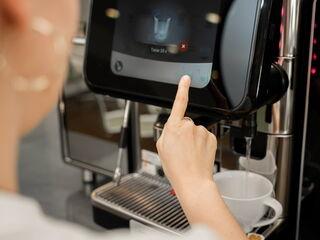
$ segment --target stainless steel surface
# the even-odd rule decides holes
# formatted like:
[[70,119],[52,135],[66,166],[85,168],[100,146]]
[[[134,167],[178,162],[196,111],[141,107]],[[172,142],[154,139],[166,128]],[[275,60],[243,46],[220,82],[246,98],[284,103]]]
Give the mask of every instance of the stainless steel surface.
[[122,127],[126,128],[127,127],[128,127],[130,115],[131,105],[132,104],[131,101],[126,101],[125,111]]
[[289,80],[289,87],[284,97],[279,101],[272,106],[272,120],[270,124],[268,124],[268,133],[278,135],[285,135],[292,134],[293,111],[294,97],[295,90],[293,84],[293,78],[294,70],[295,58],[291,57],[290,58],[284,57],[279,57],[278,62],[286,72],[288,76]]
[[[117,159],[116,167],[114,173],[113,180],[117,186],[118,185],[119,185],[121,180],[122,174],[121,165],[122,167],[122,159],[123,159],[126,146],[125,147],[121,145],[119,148]],[[128,133],[129,132],[125,130],[128,128],[130,116],[131,105],[132,105],[131,101],[126,101],[126,104],[125,109],[123,122],[122,126],[121,135],[127,135]],[[122,136],[122,138],[120,140],[127,138],[127,136]]]
[[121,167],[123,155],[124,150],[123,148],[119,148],[117,159],[117,164],[114,172],[113,179],[114,183],[117,185],[119,185],[121,180],[122,175],[121,171]]
[[268,133],[272,134],[281,135],[292,134],[293,108],[295,91],[294,86],[293,78],[294,74],[294,68],[296,60],[297,49],[298,45],[299,23],[301,16],[301,4],[302,0],[283,0],[282,16],[281,23],[281,32],[280,51],[278,60],[278,64],[285,70],[288,76],[289,80],[289,87],[287,92],[285,96],[278,102],[273,105],[272,110],[272,122],[268,128]]
[[296,68],[296,60],[300,27],[302,0],[283,0],[282,16],[280,50],[278,61],[287,74],[289,79],[289,87],[285,96],[278,102],[272,106],[272,122],[268,125],[267,132],[269,134],[269,142],[268,150],[272,151],[276,157],[278,170],[277,175],[277,181],[275,189],[277,199],[280,201],[283,206],[283,217],[288,216],[288,206],[290,197],[291,171],[292,166],[293,126],[293,115],[294,117],[293,107],[295,103],[295,81],[294,76]]
[[[63,91],[64,97],[60,99],[58,107],[60,120],[63,157],[66,162],[72,165],[98,173],[112,177],[116,166],[118,147],[114,141],[108,141],[109,136],[109,132],[100,132],[107,137],[105,138],[97,137],[96,133],[105,127],[105,106],[100,106],[103,104],[109,104],[110,97],[99,96],[89,92],[88,88],[85,83],[82,72],[83,70],[84,46],[74,45],[74,47],[70,59],[71,68],[70,69],[70,75]],[[76,120],[72,121],[70,117],[75,110],[80,112],[85,111],[86,105],[91,101],[97,102],[102,111],[96,110],[92,108],[93,112],[97,111],[101,116],[102,122],[100,126],[99,118],[89,127],[86,119],[92,118],[91,112],[87,117],[82,116]],[[127,150],[124,157],[122,169],[126,174],[128,171]],[[78,106],[72,106],[72,102],[76,99],[82,103]],[[77,124],[82,121],[81,127]],[[78,32],[78,36],[82,35]]]
[[84,169],[82,173],[82,179],[83,183],[90,183],[94,182],[94,179],[95,177],[93,172],[86,169]]
[[163,179],[145,174],[136,174],[138,173],[124,176],[119,186],[110,183],[99,188],[92,193],[92,201],[95,206],[108,210],[115,211],[123,217],[136,220],[144,224],[175,234],[180,234],[189,229],[189,224],[185,216],[177,198],[172,192],[171,188],[167,181]]
[[272,142],[276,144],[273,150],[274,156],[276,157],[277,169],[278,167],[277,174],[277,180],[275,188],[276,198],[279,200],[283,207],[283,217],[286,217],[288,214],[288,206],[290,195],[291,172],[292,162],[292,144],[293,138],[288,136],[286,138],[274,136],[269,136]]
[[281,40],[280,57],[295,57],[297,52],[298,37],[297,36],[299,29],[299,23],[301,15],[301,4],[302,0],[283,0],[283,4],[282,21],[283,32],[281,36]]
[[141,142],[140,118],[139,107],[139,103],[133,103],[133,105],[131,111],[131,131],[132,135],[131,138],[132,150],[131,155],[132,153],[132,159],[131,159],[133,164],[132,169],[133,167],[132,172],[138,172],[141,170],[142,166],[142,161],[141,144],[140,140]]
[[270,237],[273,232],[279,229],[284,222],[286,220],[282,219],[279,219],[271,225],[265,230],[262,233],[262,235],[266,238]]

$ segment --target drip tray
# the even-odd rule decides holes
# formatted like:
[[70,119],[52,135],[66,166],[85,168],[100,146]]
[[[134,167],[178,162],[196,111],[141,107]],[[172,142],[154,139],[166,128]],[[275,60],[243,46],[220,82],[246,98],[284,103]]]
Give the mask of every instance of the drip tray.
[[133,219],[149,226],[155,227],[161,230],[177,234],[181,234],[190,228],[188,221],[179,203],[168,182],[164,179],[143,173],[140,174],[137,173],[124,176],[119,186],[115,186],[113,182],[107,184],[95,190],[92,194],[92,201],[93,205],[116,214],[127,219]]

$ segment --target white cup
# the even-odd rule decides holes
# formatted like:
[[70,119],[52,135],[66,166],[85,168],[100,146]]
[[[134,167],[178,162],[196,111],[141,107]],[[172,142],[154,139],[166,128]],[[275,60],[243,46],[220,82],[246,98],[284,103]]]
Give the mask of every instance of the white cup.
[[271,151],[268,151],[264,159],[260,160],[249,159],[249,160],[245,157],[240,157],[239,160],[239,169],[242,170],[246,170],[246,169],[250,171],[261,175],[265,177],[271,181],[274,186],[276,182],[276,176],[277,168],[274,155]]
[[[242,171],[226,171],[215,174],[214,178],[220,193],[224,201],[233,215],[246,233],[250,232],[253,228],[265,226],[272,224],[282,215],[282,205],[277,200],[272,197],[273,193],[273,185],[269,180],[262,176],[254,173]],[[269,208],[273,209],[275,213],[273,217],[268,219],[262,219],[266,214]]]

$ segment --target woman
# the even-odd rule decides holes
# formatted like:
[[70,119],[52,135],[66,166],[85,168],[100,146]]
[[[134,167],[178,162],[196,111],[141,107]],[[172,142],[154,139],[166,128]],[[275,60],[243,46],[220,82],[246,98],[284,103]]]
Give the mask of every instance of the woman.
[[[71,39],[76,29],[78,5],[76,0],[0,0],[0,175],[0,239],[135,239],[162,239],[161,236],[148,235],[138,236],[130,236],[124,233],[116,233],[106,236],[96,235],[73,225],[59,223],[44,216],[37,205],[31,200],[18,196],[17,175],[17,148],[20,138],[38,124],[38,123],[56,103],[66,74],[68,58],[71,47]],[[196,228],[186,235],[186,239],[200,238],[205,239],[246,239],[244,233],[228,211],[219,194],[212,177],[213,161],[216,149],[216,138],[203,127],[194,125],[193,121],[184,117],[188,101],[188,93],[191,79],[186,76],[181,80],[171,115],[157,146],[165,172],[172,185],[191,224],[205,226],[209,231],[200,228]],[[174,150],[170,147],[174,145]]]

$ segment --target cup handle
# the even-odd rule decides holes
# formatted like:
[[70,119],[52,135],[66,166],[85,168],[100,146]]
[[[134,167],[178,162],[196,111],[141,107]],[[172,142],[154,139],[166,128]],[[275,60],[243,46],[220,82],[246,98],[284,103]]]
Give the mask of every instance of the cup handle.
[[275,211],[275,215],[273,218],[269,219],[262,220],[257,223],[254,225],[252,226],[255,228],[269,225],[275,222],[281,215],[283,211],[282,205],[276,199],[269,197],[264,202],[265,205],[271,208]]

